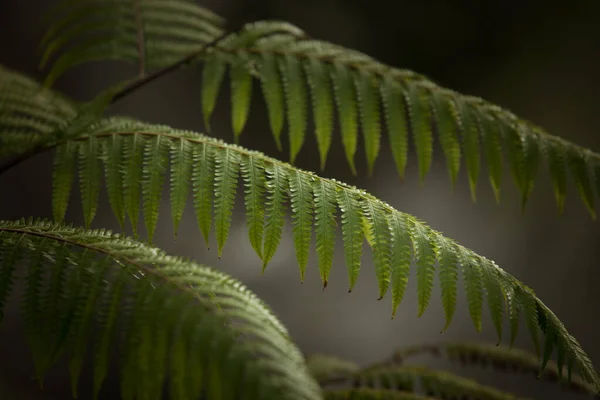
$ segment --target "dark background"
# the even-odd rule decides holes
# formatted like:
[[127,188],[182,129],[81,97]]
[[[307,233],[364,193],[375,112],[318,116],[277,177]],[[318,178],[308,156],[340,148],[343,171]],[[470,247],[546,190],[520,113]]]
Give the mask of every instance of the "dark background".
[[[597,99],[600,86],[600,1],[561,2],[527,1],[484,2],[319,0],[255,1],[212,0],[201,3],[230,20],[282,19],[300,26],[313,37],[355,48],[393,66],[415,70],[452,89],[488,99],[548,129],[552,133],[600,152],[600,104]],[[399,180],[385,139],[372,179],[368,179],[362,148],[356,153],[360,176],[352,178],[344,159],[340,138],[336,133],[326,171],[320,174],[362,187],[402,211],[413,214],[464,245],[489,258],[534,289],[565,324],[596,363],[600,363],[597,315],[600,249],[600,226],[591,220],[570,181],[564,215],[557,215],[550,181],[544,164],[524,216],[520,211],[520,196],[506,167],[503,180],[501,205],[497,206],[483,170],[476,205],[471,202],[464,167],[456,188],[452,190],[439,145],[434,150],[434,164],[422,187],[419,183],[416,160],[412,152],[404,182]],[[341,244],[338,240],[334,268],[328,288],[322,292],[313,254],[305,283],[301,286],[288,222],[280,248],[264,275],[260,277],[260,264],[247,239],[242,198],[238,195],[231,232],[222,258],[217,260],[215,248],[207,252],[190,207],[181,224],[178,238],[174,242],[167,200],[163,204],[155,243],[173,254],[185,255],[225,271],[242,280],[274,309],[303,351],[332,353],[365,364],[383,359],[399,346],[458,340],[496,341],[490,318],[484,319],[484,333],[478,334],[470,322],[463,293],[459,297],[458,311],[448,332],[439,334],[444,322],[437,280],[431,308],[418,320],[415,287],[412,281],[395,319],[391,320],[390,296],[379,303],[369,251],[364,254],[363,271],[352,294],[348,294]],[[192,68],[161,79],[111,107],[110,113],[127,114],[147,121],[203,131],[200,103],[200,68]],[[19,299],[13,297],[0,330],[0,399],[70,399],[65,367],[52,370],[45,381],[45,391],[41,393],[32,377],[33,366],[23,339],[16,309]],[[0,64],[39,77],[37,45],[44,30],[38,19],[54,1],[0,0]],[[51,215],[51,154],[34,157],[0,177],[0,219]],[[133,67],[109,63],[77,68],[56,82],[58,89],[80,100],[90,99],[106,85],[136,73]],[[500,387],[539,399],[585,398],[528,377],[486,373],[458,368],[455,372],[470,373]],[[241,144],[287,161],[287,153],[278,153],[270,136],[263,101],[257,94]],[[213,120],[214,134],[232,142],[227,94],[223,92]],[[315,139],[311,131],[296,164],[305,169],[318,170]],[[104,196],[94,227],[118,228]],[[83,224],[77,195],[66,218],[72,223]],[[531,350],[529,339],[522,326],[517,345]],[[116,387],[106,387],[105,398],[116,398]],[[89,399],[84,380],[80,399]],[[448,365],[424,358],[430,365],[444,367]]]

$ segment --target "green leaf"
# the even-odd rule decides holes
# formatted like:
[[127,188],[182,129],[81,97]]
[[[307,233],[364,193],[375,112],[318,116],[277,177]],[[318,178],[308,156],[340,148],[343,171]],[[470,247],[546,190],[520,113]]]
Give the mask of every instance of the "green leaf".
[[139,216],[141,193],[142,167],[144,146],[144,139],[142,135],[134,133],[130,136],[125,138],[123,149],[123,172],[124,202],[126,211],[131,223],[134,234],[137,237],[137,232]]
[[485,286],[491,318],[495,327],[498,339],[497,345],[500,343],[502,336],[504,309],[505,297],[503,289],[500,283],[502,280],[499,274],[498,267],[491,261],[483,259],[481,263],[483,282]]
[[378,282],[379,292],[379,299],[383,298],[388,289],[391,277],[391,233],[385,211],[376,202],[366,200],[363,204],[363,211],[368,223],[368,232],[365,236],[373,236],[373,258],[375,266],[375,271]]
[[357,123],[358,114],[356,101],[355,86],[350,73],[342,63],[333,63],[331,70],[332,79],[337,108],[340,127],[346,158],[353,174],[356,175],[356,171],[354,157],[356,152],[358,137],[358,121]]
[[456,112],[453,104],[448,97],[438,91],[432,92],[432,111],[434,115],[434,122],[441,146],[444,152],[446,159],[446,163],[453,187],[456,183],[460,168],[461,154],[459,132],[459,126],[455,118]]
[[408,144],[408,137],[407,110],[404,97],[400,87],[390,78],[386,78],[381,86],[382,97],[382,101],[385,108],[385,116],[391,149],[396,165],[398,173],[403,180],[407,162]]
[[406,102],[408,105],[410,126],[419,162],[419,174],[422,183],[430,168],[432,160],[433,144],[431,117],[431,111],[424,90],[415,84],[408,83],[405,91],[404,91]]
[[90,137],[86,144],[79,147],[79,161],[80,165],[79,174],[83,213],[86,228],[89,228],[95,216],[97,209],[100,186],[99,180],[101,175],[99,156],[99,150],[96,137]]
[[431,230],[422,224],[417,222],[411,225],[411,234],[417,266],[417,281],[418,303],[418,317],[422,316],[429,304],[431,296],[435,271],[435,248],[433,234]]
[[410,270],[410,266],[412,259],[412,241],[409,233],[410,231],[406,217],[397,213],[393,213],[389,215],[389,224],[392,236],[391,251],[391,269],[392,313],[392,318],[394,317],[398,306],[401,302],[403,298],[408,281]]
[[263,272],[267,265],[274,255],[281,239],[282,229],[284,224],[285,204],[287,184],[287,171],[278,164],[267,165],[265,170],[267,174],[264,239],[263,256]]
[[202,91],[201,95],[202,99],[202,108],[204,119],[205,129],[210,133],[210,118],[214,110],[221,83],[224,77],[226,69],[226,62],[220,54],[213,53],[204,60],[204,63],[202,79]]
[[246,123],[249,114],[252,91],[252,77],[249,72],[246,64],[249,59],[242,59],[232,64],[230,71],[231,83],[231,102],[232,124],[235,143],[239,143],[239,137]]
[[169,143],[158,134],[146,141],[144,149],[144,159],[142,163],[142,190],[144,219],[149,242],[152,241],[158,219],[159,209],[162,196],[162,192],[168,160]]
[[522,209],[523,211],[529,196],[533,189],[535,177],[538,169],[540,158],[539,138],[536,132],[530,129],[516,129],[511,126],[503,125],[507,131],[506,135],[507,148],[513,176],[522,194]]
[[264,162],[253,157],[242,157],[241,169],[245,187],[245,200],[247,221],[249,230],[249,239],[252,246],[260,258],[263,259],[263,242],[265,209],[263,197],[266,183]]
[[546,153],[547,157],[556,201],[559,213],[563,212],[566,194],[566,186],[567,182],[566,173],[566,153],[562,143],[554,140],[549,140],[546,145]]
[[277,56],[270,53],[264,53],[260,55],[262,57],[260,74],[261,78],[261,85],[268,112],[270,127],[276,143],[278,150],[282,149],[281,141],[280,137],[284,122],[284,92],[281,80]]
[[294,163],[297,155],[304,143],[307,117],[307,91],[301,63],[298,59],[289,55],[279,58],[282,81],[285,92],[289,127],[290,147],[290,163]]
[[123,196],[124,190],[123,173],[122,169],[123,159],[123,139],[120,135],[111,135],[110,144],[103,146],[103,157],[107,190],[109,201],[113,211],[121,228],[124,229],[125,213],[124,197]]
[[596,217],[594,206],[594,196],[591,184],[590,173],[586,159],[587,155],[582,151],[574,147],[570,146],[566,150],[567,162],[568,165],[581,198],[586,206],[592,217],[594,220]]
[[189,186],[192,175],[192,168],[193,164],[192,155],[193,148],[186,139],[181,138],[177,141],[171,142],[171,169],[170,178],[171,186],[170,195],[172,220],[175,234],[177,236],[178,226],[183,214],[187,200],[189,191]]
[[480,119],[482,139],[490,182],[493,189],[497,204],[500,200],[500,191],[503,167],[502,164],[502,143],[501,131],[496,120],[489,114],[483,114]]
[[482,327],[482,316],[483,294],[484,283],[483,280],[481,262],[478,256],[471,254],[466,251],[461,251],[458,255],[459,263],[461,264],[463,277],[467,298],[469,312],[474,325],[477,331],[480,332]]
[[197,222],[205,240],[207,247],[209,246],[209,235],[212,224],[212,211],[214,184],[214,157],[213,148],[204,144],[200,144],[192,148],[192,159],[193,163],[192,172],[192,179],[193,201]]
[[54,163],[53,176],[53,194],[52,203],[53,217],[55,221],[60,222],[63,220],[67,209],[75,171],[75,166],[77,151],[77,145],[71,141],[57,147]]
[[479,177],[480,169],[479,120],[472,105],[465,99],[457,99],[455,103],[457,107],[457,115],[460,121],[463,144],[463,152],[465,159],[468,174],[472,200],[476,202],[476,190],[477,182]]
[[[363,213],[360,207],[360,203],[356,197],[352,192],[342,190],[337,193],[338,205],[342,213],[341,221],[342,225],[342,234],[344,245],[344,250],[345,262],[347,267],[349,280],[349,292],[353,289],[359,274],[361,263],[363,240],[362,217]],[[327,286],[327,280],[323,284]]]
[[442,296],[442,302],[446,319],[446,323],[442,331],[444,331],[449,327],[456,309],[458,270],[458,258],[456,251],[455,244],[449,240],[440,235],[436,235],[436,257],[439,267],[439,274]]
[[332,87],[331,79],[328,69],[320,62],[314,59],[311,59],[304,63],[308,82],[311,90],[313,110],[313,115],[315,123],[315,133],[320,155],[320,166],[323,171],[331,144],[333,125],[333,110]]
[[218,250],[218,256],[221,257],[223,247],[228,236],[236,193],[240,162],[238,153],[228,149],[224,149],[215,153],[216,166],[214,174],[215,194],[215,228]]
[[301,280],[303,282],[308,261],[308,257],[312,232],[313,207],[312,180],[306,174],[295,171],[291,171],[288,175],[288,180],[290,192],[291,207],[293,222],[293,232],[295,249],[301,275]]
[[380,150],[380,138],[381,134],[380,119],[380,115],[379,92],[372,76],[359,72],[354,74],[357,88],[357,97],[359,105],[360,116],[365,146],[365,152],[367,160],[369,175],[372,175],[375,162]]
[[316,249],[317,254],[319,271],[322,282],[326,285],[332,266],[335,243],[336,227],[336,220],[335,216],[336,208],[336,187],[328,181],[322,180],[315,180],[313,183],[313,188],[315,211]]

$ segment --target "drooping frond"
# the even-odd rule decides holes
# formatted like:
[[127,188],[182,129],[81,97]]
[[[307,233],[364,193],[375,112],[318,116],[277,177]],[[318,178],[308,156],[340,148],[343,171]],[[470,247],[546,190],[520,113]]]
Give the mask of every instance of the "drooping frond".
[[[548,165],[559,211],[564,205],[567,174],[571,175],[588,210],[594,217],[594,189],[600,196],[600,155],[557,137],[506,110],[476,97],[464,95],[437,85],[429,79],[411,71],[390,67],[362,53],[329,43],[308,38],[301,30],[287,23],[263,21],[248,24],[238,31],[226,34],[198,57],[203,60],[202,108],[207,126],[226,71],[230,68],[233,130],[236,140],[243,130],[250,107],[252,76],[260,81],[268,112],[270,124],[276,142],[280,147],[282,130],[286,120],[289,128],[290,159],[292,163],[305,142],[308,112],[312,110],[321,161],[323,167],[331,144],[334,114],[338,116],[346,158],[352,171],[356,171],[355,158],[361,128],[368,168],[372,172],[379,151],[383,129],[379,121],[383,115],[392,153],[400,176],[404,175],[410,140],[416,150],[421,180],[426,176],[432,162],[434,136],[438,138],[446,158],[451,181],[455,183],[463,158],[474,200],[484,159],[493,190],[498,200],[502,176],[503,152],[507,157],[514,179],[521,192],[523,207],[533,188],[539,166],[544,159]],[[107,4],[98,9],[104,9],[102,22],[118,26],[123,19],[134,26],[131,2],[125,2],[130,18],[123,18]],[[64,56],[72,61],[55,63],[50,73],[51,78],[76,62],[88,61],[74,49],[66,49]],[[169,59],[169,55],[183,47],[180,37],[172,36],[160,41],[169,51],[156,53],[159,59]],[[50,38],[56,30],[76,27],[80,23],[72,18],[56,22],[50,29]],[[128,34],[132,62],[138,59],[135,32],[130,28]],[[185,25],[192,37],[205,34],[205,23],[197,26]],[[120,40],[109,37],[101,39],[99,46],[120,47]],[[90,33],[104,31],[91,26],[85,30]],[[182,16],[173,5],[173,18]],[[93,3],[113,3],[106,0],[97,0]],[[161,4],[167,1],[153,1],[148,3]],[[210,38],[215,38],[219,31],[214,31]],[[196,41],[206,44],[208,38]],[[184,57],[184,50],[176,56]]]
[[[53,58],[52,68],[46,80],[48,86],[67,70],[80,64],[101,60],[127,61],[139,66],[139,74],[143,75],[148,71],[168,65],[189,55],[222,34],[223,19],[210,11],[188,0],[63,0],[48,16],[54,20],[52,27],[48,30],[41,43],[43,51],[41,65],[44,66]],[[66,47],[68,51],[61,52]]]
[[[444,357],[452,362],[458,362],[463,365],[478,365],[484,367],[489,366],[493,369],[500,371],[510,371],[528,373],[549,381],[562,381],[564,377],[562,369],[559,369],[554,361],[550,361],[544,370],[540,371],[538,357],[524,350],[480,343],[464,342],[444,343],[432,345],[421,345],[398,350],[394,356],[394,362],[400,364],[412,356],[424,353],[430,354],[436,357]],[[574,373],[568,380],[569,389],[590,393],[595,393],[594,388]]]
[[[68,353],[73,395],[77,395],[81,368],[86,356],[93,360],[93,395],[97,397],[111,365],[110,356],[115,348],[119,349],[121,363],[120,372],[122,398],[160,399],[166,384],[173,399],[196,399],[203,393],[208,397],[218,399],[242,398],[271,399],[322,399],[319,387],[309,374],[302,355],[293,344],[285,329],[261,301],[240,283],[224,274],[181,258],[171,257],[158,249],[103,230],[91,231],[43,221],[20,221],[13,222],[0,221],[0,317],[15,280],[24,279],[23,314],[27,339],[33,353],[38,379],[64,354]],[[20,261],[27,267],[25,274],[15,273]]]
[[[509,313],[512,337],[516,334],[520,315],[524,315],[534,343],[539,343],[541,334],[545,340],[542,367],[557,348],[563,363],[577,369],[584,380],[598,386],[598,376],[585,352],[557,318],[535,295],[533,291],[498,267],[495,263],[467,249],[432,229],[414,217],[400,212],[366,192],[333,180],[325,179],[252,151],[192,132],[180,131],[165,126],[145,124],[130,119],[110,118],[92,126],[87,134],[61,143],[56,154],[56,165],[69,166],[68,176],[75,176],[77,163],[67,162],[77,152],[84,157],[79,164],[79,176],[92,176],[87,165],[102,163],[108,177],[120,176],[113,171],[122,170],[121,180],[107,179],[108,191],[118,195],[112,184],[136,190],[123,191],[121,200],[111,202],[118,217],[123,216],[123,210],[114,204],[138,204],[142,201],[146,225],[149,233],[153,232],[156,221],[161,186],[167,170],[171,171],[171,193],[183,193],[185,183],[180,177],[181,157],[188,157],[182,152],[191,151],[194,164],[190,183],[193,188],[194,203],[200,211],[201,229],[205,233],[210,227],[202,215],[213,221],[219,252],[226,242],[239,178],[244,181],[246,188],[246,212],[250,228],[250,241],[266,266],[280,243],[286,208],[285,204],[290,198],[296,252],[301,271],[304,271],[308,241],[314,229],[317,233],[317,253],[324,259],[323,249],[333,249],[334,234],[332,230],[337,222],[341,227],[351,290],[356,281],[360,268],[363,241],[368,239],[372,246],[380,298],[392,287],[393,313],[401,300],[408,277],[411,260],[415,258],[417,267],[419,315],[423,313],[429,304],[436,272],[447,282],[442,289],[448,323],[453,316],[459,273],[466,288],[470,314],[477,329],[481,329],[483,304],[487,298],[494,325],[502,324],[504,309]],[[100,187],[102,180],[96,179],[81,187],[83,203],[96,204],[98,190],[89,187]],[[111,153],[115,144],[119,142],[124,154],[121,164],[110,164],[104,154]],[[328,260],[325,268],[319,268],[323,283],[327,284],[330,265]],[[125,154],[140,153],[142,169],[140,180],[140,163],[133,163]],[[173,217],[180,218],[182,211],[180,204],[172,201]],[[54,189],[59,192],[71,190],[65,179]],[[342,217],[338,220],[335,208],[339,208]],[[54,199],[66,199],[65,195],[55,195]],[[86,222],[91,222],[92,214],[86,214]]]
[[[363,369],[357,372],[334,378],[328,382],[320,382],[325,388],[333,384],[347,384],[356,389],[367,388],[374,392],[394,393],[411,393],[415,394],[422,393],[435,398],[454,398],[488,400],[509,400],[526,399],[513,394],[501,391],[490,386],[481,384],[474,380],[458,376],[449,372],[434,370],[419,366],[380,365]],[[388,398],[382,396],[378,398]]]
[[306,361],[309,370],[312,376],[319,382],[329,381],[340,378],[344,378],[358,372],[361,368],[356,364],[347,360],[332,356],[323,354],[315,354],[308,357]]
[[24,151],[39,141],[42,137],[63,127],[76,115],[76,108],[71,101],[52,91],[41,87],[38,83],[22,74],[0,66],[0,157],[7,157]]
[[434,398],[413,393],[401,391],[395,391],[383,389],[357,388],[353,389],[346,389],[324,390],[324,396],[325,400],[402,400],[434,400]]

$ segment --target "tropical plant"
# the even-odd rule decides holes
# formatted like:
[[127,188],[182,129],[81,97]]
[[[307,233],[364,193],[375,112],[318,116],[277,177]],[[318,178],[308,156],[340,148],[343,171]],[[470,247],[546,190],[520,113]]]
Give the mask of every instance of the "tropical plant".
[[[4,306],[16,280],[24,281],[23,317],[38,379],[67,352],[74,397],[88,347],[93,351],[95,399],[108,373],[111,349],[119,346],[122,398],[158,399],[167,383],[172,398],[259,398],[263,399],[362,398],[422,398],[412,394],[390,393],[391,389],[413,390],[402,377],[421,376],[421,382],[436,382],[429,394],[488,396],[493,390],[421,369],[395,370],[396,384],[347,392],[319,388],[317,372],[309,367],[276,316],[242,284],[224,274],[182,258],[172,257],[149,244],[102,230],[91,230],[103,181],[115,216],[122,228],[128,218],[136,236],[141,212],[148,240],[152,240],[157,223],[162,185],[169,171],[171,218],[176,232],[191,191],[198,225],[206,241],[214,228],[219,256],[225,250],[238,183],[243,180],[249,240],[266,268],[279,246],[287,210],[291,211],[295,249],[301,276],[305,274],[314,229],[320,277],[326,287],[332,266],[335,237],[340,226],[350,290],[358,279],[365,238],[372,251],[380,297],[391,291],[393,313],[402,300],[413,258],[416,263],[419,316],[426,310],[431,300],[434,275],[438,272],[447,328],[455,312],[459,275],[464,283],[471,320],[480,331],[485,296],[500,341],[506,312],[513,344],[523,315],[544,370],[556,349],[556,374],[581,381],[586,390],[600,392],[600,379],[586,353],[557,317],[530,288],[487,259],[361,189],[292,166],[305,141],[309,107],[312,111],[322,169],[327,163],[336,111],[346,158],[353,173],[360,129],[370,172],[381,149],[382,115],[399,175],[403,177],[410,139],[415,144],[421,180],[431,167],[433,136],[439,136],[452,183],[456,181],[463,157],[474,200],[483,150],[491,184],[498,200],[504,149],[525,207],[542,160],[547,161],[559,210],[564,206],[567,174],[573,177],[581,198],[594,218],[594,184],[600,195],[600,155],[554,136],[496,105],[443,88],[420,74],[387,66],[357,51],[307,37],[299,28],[280,21],[264,21],[228,28],[222,18],[188,0],[64,0],[48,17],[53,21],[42,41],[42,66],[51,64],[44,87],[19,72],[0,68],[0,157],[7,160],[0,173],[41,152],[55,149],[52,206],[54,220],[0,221],[0,309]],[[235,141],[241,135],[250,111],[253,79],[260,82],[274,139],[281,150],[283,125],[288,124],[289,164],[204,135],[122,117],[103,117],[106,107],[140,87],[180,67],[203,65],[202,107],[207,129],[226,71],[231,81],[231,119]],[[48,88],[61,75],[76,65],[101,60],[128,61],[139,66],[139,76],[101,92],[92,102],[78,103]],[[79,181],[85,228],[68,227],[63,221],[76,174]],[[379,370],[370,368],[355,383],[376,376]],[[27,266],[21,274],[20,260]]]

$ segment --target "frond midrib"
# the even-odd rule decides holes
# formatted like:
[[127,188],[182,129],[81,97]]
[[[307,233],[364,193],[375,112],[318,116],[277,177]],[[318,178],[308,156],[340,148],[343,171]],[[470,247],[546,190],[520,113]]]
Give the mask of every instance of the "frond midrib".
[[25,234],[42,238],[51,239],[55,241],[93,251],[108,256],[113,259],[122,261],[129,265],[134,267],[145,273],[173,286],[182,292],[188,294],[206,306],[206,303],[198,294],[188,286],[179,283],[160,273],[160,270],[148,267],[127,257],[116,254],[108,249],[91,244],[69,239],[61,236],[29,229],[8,228],[0,226],[0,232],[24,233]]

